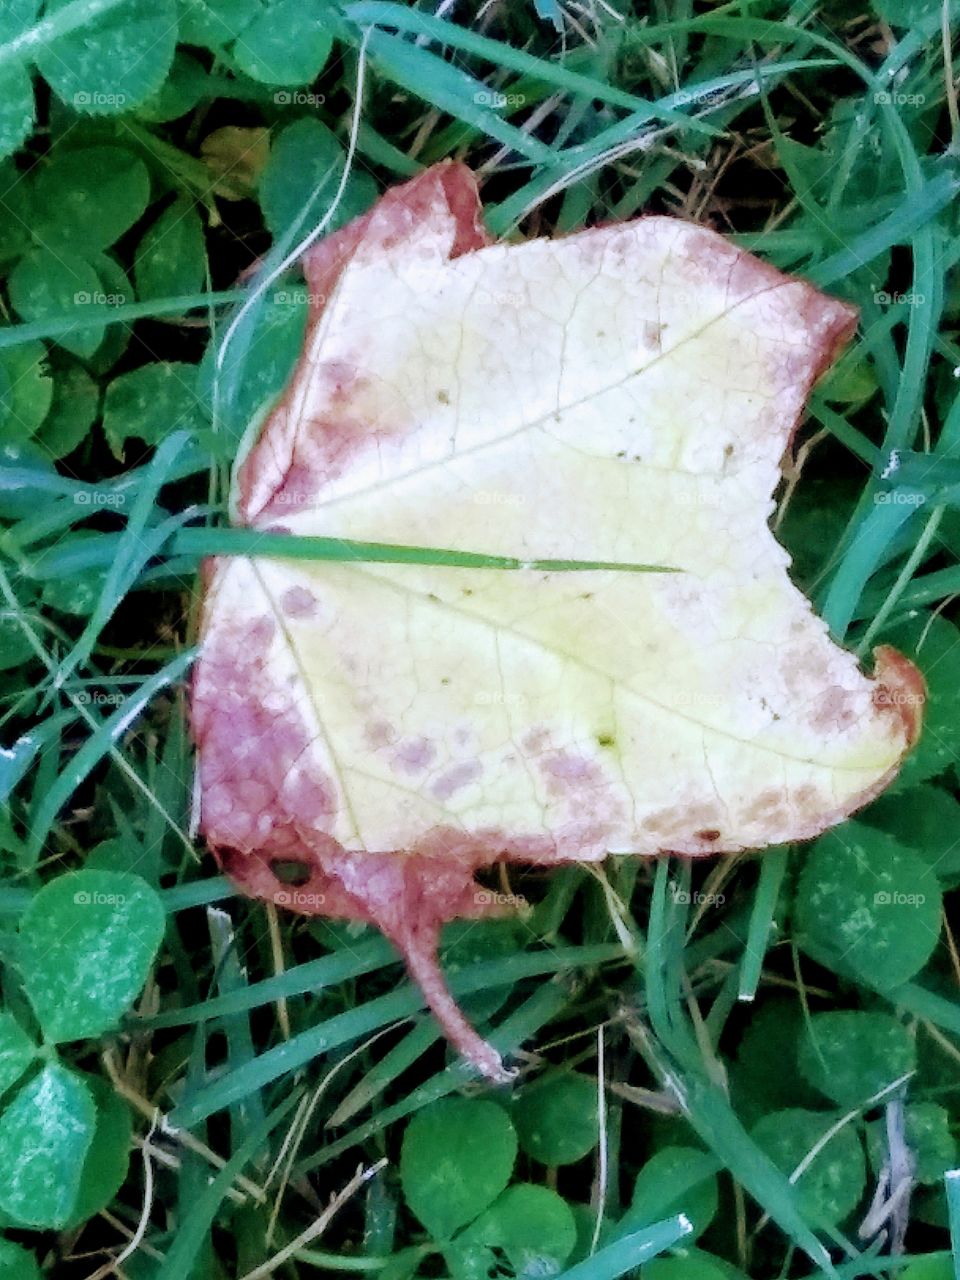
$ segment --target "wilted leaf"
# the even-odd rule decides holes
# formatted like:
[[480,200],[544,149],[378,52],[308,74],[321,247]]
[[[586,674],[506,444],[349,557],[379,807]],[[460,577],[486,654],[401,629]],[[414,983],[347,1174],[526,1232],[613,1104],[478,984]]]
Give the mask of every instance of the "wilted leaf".
[[229,200],[248,199],[254,192],[269,155],[269,130],[261,127],[224,126],[207,135],[201,145],[201,156],[211,174],[213,193]]
[[913,667],[887,647],[878,651],[873,681],[835,644],[787,575],[787,557],[767,528],[780,462],[813,381],[853,331],[854,313],[696,226],[661,216],[520,245],[488,245],[470,172],[446,163],[388,194],[371,212],[315,246],[303,261],[311,311],[303,355],[284,396],[238,468],[234,511],[250,528],[545,561],[668,567],[672,572],[440,566],[240,559],[214,561],[209,574],[194,698],[205,836],[246,890],[269,899],[285,891],[271,864],[304,863],[303,909],[376,922],[396,943],[455,1044],[492,1076],[500,1061],[464,1021],[435,968],[435,938],[444,919],[483,914],[497,903],[474,887],[472,872],[502,858],[546,864],[624,854],[728,852],[811,837],[867,802],[888,783],[918,732],[924,687]]

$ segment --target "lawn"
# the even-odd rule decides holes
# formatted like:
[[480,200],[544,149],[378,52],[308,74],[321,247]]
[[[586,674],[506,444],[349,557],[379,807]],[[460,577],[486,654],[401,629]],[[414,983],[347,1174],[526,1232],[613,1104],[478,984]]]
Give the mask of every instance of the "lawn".
[[[960,384],[958,0],[445,0],[439,5],[346,0],[3,0],[0,12],[0,1270],[1,1280],[250,1280],[323,1276],[697,1280],[885,1277],[946,1280],[960,1271],[960,952],[952,929],[960,877]],[[512,244],[661,213],[697,224],[859,310],[855,338],[815,388],[785,458],[770,525],[793,559],[789,572],[839,642],[871,668],[876,645],[892,645],[918,666],[928,684],[922,736],[881,797],[813,841],[700,859],[620,857],[550,870],[511,865],[486,871],[484,892],[511,910],[445,926],[440,957],[452,992],[515,1074],[492,1085],[453,1052],[388,940],[374,927],[246,899],[217,865],[199,832],[189,685],[201,645],[201,560],[257,550],[260,533],[236,526],[235,467],[289,381],[315,304],[299,256],[370,208],[381,193],[450,158],[475,171],[489,236]],[[383,560],[383,548],[331,539],[299,548],[308,561]],[[464,571],[438,530],[413,563]],[[536,352],[552,317],[525,315],[524,341]],[[491,557],[477,574],[511,574],[518,566]],[[514,517],[487,499],[490,525]]]

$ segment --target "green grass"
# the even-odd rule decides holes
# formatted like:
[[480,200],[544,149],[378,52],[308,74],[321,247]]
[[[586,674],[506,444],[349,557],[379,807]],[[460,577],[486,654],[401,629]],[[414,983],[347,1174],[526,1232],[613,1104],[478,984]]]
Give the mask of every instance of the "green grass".
[[[375,0],[77,0],[48,6],[17,0],[0,9],[0,741],[0,1001],[27,1038],[0,1021],[0,1155],[15,1149],[2,1120],[21,1090],[59,1059],[98,1115],[96,1140],[84,1158],[76,1216],[22,1223],[3,1210],[17,1175],[0,1159],[0,1275],[106,1276],[164,1280],[355,1273],[384,1278],[564,1275],[571,1280],[686,1280],[960,1276],[956,1140],[960,1123],[960,966],[951,926],[960,878],[960,514],[958,4],[933,0],[660,0],[411,5]],[[287,377],[306,323],[294,262],[303,241],[367,207],[378,191],[450,155],[479,170],[488,226],[499,236],[547,235],[651,211],[693,218],[861,308],[857,341],[815,392],[774,521],[794,571],[837,637],[864,656],[885,639],[914,656],[931,685],[926,736],[889,797],[814,845],[699,864],[612,860],[601,878],[576,868],[510,876],[531,907],[520,919],[448,927],[443,955],[452,987],[474,1020],[521,1068],[513,1090],[485,1090],[449,1052],[386,941],[369,929],[277,915],[239,898],[195,839],[186,687],[196,647],[196,566],[204,554],[245,554],[249,534],[228,528],[231,463]],[[167,930],[144,991],[120,1020],[55,1046],[27,998],[39,975],[22,959],[37,894],[81,867],[100,876],[139,875],[166,910]],[[464,553],[301,539],[302,556],[464,563]],[[861,1235],[885,1160],[908,1181],[896,1212]],[[69,156],[92,147],[112,149],[79,168]],[[149,395],[129,375],[155,366]],[[321,19],[313,44],[304,36],[306,13]],[[150,232],[171,209],[169,240]],[[491,573],[521,565],[480,557]],[[448,1178],[423,1183],[447,1159]]]

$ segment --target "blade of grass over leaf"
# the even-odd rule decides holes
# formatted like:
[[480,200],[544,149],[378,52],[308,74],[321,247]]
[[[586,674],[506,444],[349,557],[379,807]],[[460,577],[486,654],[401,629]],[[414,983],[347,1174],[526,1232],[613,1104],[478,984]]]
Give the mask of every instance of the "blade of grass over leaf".
[[951,1241],[951,1249],[953,1264],[954,1276],[960,1280],[960,1170],[950,1170],[944,1176]]
[[[644,110],[602,130],[588,142],[574,145],[560,153],[551,168],[535,175],[525,186],[499,204],[490,206],[486,213],[486,221],[496,235],[505,236],[512,232],[533,209],[579,180],[632,152],[650,149],[660,135],[658,130],[644,128],[648,123],[648,111]],[[756,82],[758,75],[788,74],[812,64],[802,61],[721,76],[698,86],[698,93],[708,101],[703,111],[708,114],[720,110],[713,97],[728,91],[745,90]],[[680,123],[686,128],[690,118],[673,119],[686,97],[684,90],[654,100],[650,109],[655,117],[661,117],[673,127]],[[716,137],[721,131],[698,117],[692,118]]]
[[444,61],[426,49],[380,30],[369,29],[368,51],[373,67],[385,77],[405,89],[418,94],[425,90],[437,107],[535,163],[552,167],[556,157],[550,147],[506,122],[488,103],[491,95],[483,82],[457,67]]
[[914,234],[934,221],[955,199],[960,187],[960,179],[953,171],[945,171],[922,183],[919,191],[911,199],[900,204],[885,218],[862,232],[843,248],[823,261],[810,267],[804,274],[821,288],[829,289],[894,246],[908,242]]
[[629,572],[676,573],[678,569],[667,566],[584,560],[525,559],[438,548],[397,546],[320,537],[295,537],[243,529],[182,530],[172,538],[172,550],[179,555],[194,553],[199,557],[210,555],[255,555],[307,560],[362,561],[447,565],[456,567],[555,572],[615,570]]
[[161,523],[155,528],[147,529],[160,490],[167,481],[177,457],[189,439],[187,432],[177,431],[162,442],[147,467],[126,522],[126,526],[115,545],[115,553],[105,578],[100,598],[83,632],[71,651],[59,663],[55,684],[62,686],[76,668],[87,661],[103,627],[131,588],[145,565],[156,553],[176,528],[194,515],[190,509]]
[[[452,567],[517,571],[565,572],[620,571],[634,573],[670,573],[681,572],[673,567],[615,562],[541,559],[525,560],[519,558],[440,548],[402,546],[322,537],[306,537],[267,533],[249,529],[208,527],[201,529],[180,529],[167,533],[168,552],[182,560],[189,556],[197,566],[204,557],[232,555],[297,560],[364,563],[429,564]],[[105,535],[88,547],[84,545],[46,552],[29,566],[30,573],[39,579],[59,578],[65,574],[114,564],[121,535]]]
[[738,998],[743,1001],[753,1001],[756,997],[762,974],[762,968],[767,949],[776,929],[775,916],[788,864],[789,851],[785,848],[768,851],[760,864],[759,878],[751,913],[749,930],[740,967]]
[[[463,1089],[475,1075],[475,1069],[462,1062],[457,1062],[428,1079],[400,1101],[388,1107],[378,1108],[373,1117],[340,1139],[325,1144],[320,1150],[300,1161],[293,1171],[295,1176],[311,1171],[334,1160],[392,1124],[411,1115],[435,1101]],[[560,1015],[569,1002],[570,992],[560,977],[542,985],[491,1032],[489,1040],[504,1057],[537,1035],[541,1028]]]
[[321,991],[327,987],[383,968],[398,961],[395,951],[384,938],[376,938],[288,969],[284,973],[249,985],[238,991],[209,997],[200,1004],[156,1014],[137,1021],[137,1026],[146,1029],[190,1025],[247,1010],[294,996]]
[[42,338],[55,339],[90,329],[102,328],[114,324],[130,324],[137,320],[162,316],[178,316],[202,308],[230,305],[244,300],[249,292],[245,289],[238,288],[215,293],[203,293],[150,301],[112,305],[89,304],[80,318],[75,314],[16,324],[0,326],[0,350],[11,348]]
[[917,512],[917,506],[907,503],[874,505],[854,537],[834,575],[824,599],[821,611],[833,634],[842,640],[853,617],[862,592],[881,561],[884,551],[894,536]]
[[206,1186],[184,1220],[179,1225],[173,1240],[156,1275],[156,1280],[179,1280],[190,1273],[195,1260],[216,1216],[234,1181],[261,1150],[270,1134],[291,1114],[300,1097],[300,1090],[293,1089],[284,1100],[256,1125]]
[[603,1247],[590,1257],[561,1273],[557,1280],[614,1280],[665,1252],[691,1234],[693,1228],[688,1218],[680,1214],[672,1218],[661,1221]]
[[156,694],[172,685],[188,670],[196,655],[196,650],[189,650],[144,680],[137,690],[94,731],[35,807],[30,816],[28,850],[32,862],[39,857],[55,818],[76,790],[140,715]]
[[[356,1009],[337,1015],[261,1055],[251,1063],[228,1076],[204,1086],[192,1097],[186,1096],[173,1113],[172,1122],[189,1129],[210,1115],[228,1106],[324,1053],[367,1035],[392,1022],[409,1016],[423,1007],[422,994],[410,987],[405,987],[392,994],[379,997]],[[513,983],[524,977],[558,973],[580,965],[601,963],[623,954],[618,947],[601,946],[589,948],[566,947],[544,952],[522,953],[502,960],[482,963],[465,968],[451,977],[450,986],[455,996],[465,995],[504,983]]]
[[384,0],[360,0],[345,7],[346,16],[360,25],[373,24],[443,43],[464,53],[482,58],[501,67],[544,82],[561,91],[598,100],[633,111],[637,124],[649,119],[666,118],[695,130],[711,133],[715,132],[701,122],[672,109],[658,111],[654,105],[592,77],[574,71],[437,17]]

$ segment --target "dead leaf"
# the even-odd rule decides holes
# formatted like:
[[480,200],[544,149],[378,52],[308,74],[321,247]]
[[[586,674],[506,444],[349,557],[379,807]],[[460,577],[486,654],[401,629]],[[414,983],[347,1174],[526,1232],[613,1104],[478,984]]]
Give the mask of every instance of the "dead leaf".
[[[919,732],[924,686],[914,666],[890,649],[878,650],[873,680],[836,644],[787,575],[788,558],[768,529],[781,460],[812,384],[854,331],[855,312],[742,252],[717,234],[679,220],[654,216],[557,239],[491,246],[482,230],[474,180],[466,168],[444,163],[387,194],[371,212],[313,248],[303,263],[313,304],[303,355],[284,397],[238,470],[237,520],[255,529],[520,556],[677,566],[679,573],[555,572],[221,558],[209,566],[193,702],[206,840],[246,891],[304,912],[373,921],[396,943],[453,1043],[491,1077],[501,1073],[499,1057],[468,1025],[446,990],[434,954],[443,921],[497,910],[497,896],[475,886],[473,872],[502,858],[538,864],[670,851],[696,856],[809,838],[856,810],[883,789]],[[296,887],[274,874],[285,861],[301,867]]]
[[213,193],[227,200],[236,201],[250,198],[255,192],[262,172],[268,162],[270,150],[270,130],[263,127],[226,126],[215,130],[204,138],[200,146],[201,156],[211,175]]

